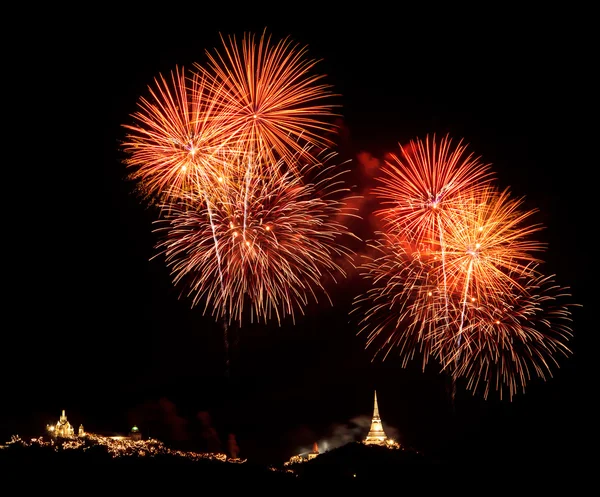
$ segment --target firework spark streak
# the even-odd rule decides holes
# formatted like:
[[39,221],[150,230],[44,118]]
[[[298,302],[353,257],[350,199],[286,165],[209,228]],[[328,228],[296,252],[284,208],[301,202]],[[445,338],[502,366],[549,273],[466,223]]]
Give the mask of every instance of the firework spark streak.
[[538,270],[542,262],[536,254],[545,250],[545,246],[531,237],[543,228],[528,221],[537,210],[523,210],[523,199],[512,199],[508,190],[500,191],[492,186],[489,173],[470,160],[463,162],[457,160],[461,153],[448,154],[450,141],[443,139],[439,147],[430,141],[412,143],[413,155],[404,154],[405,162],[388,162],[380,181],[384,184],[375,190],[383,204],[391,207],[376,212],[384,221],[384,229],[371,244],[376,253],[361,266],[361,274],[373,283],[366,293],[356,298],[352,313],[361,313],[359,333],[367,333],[367,347],[373,346],[385,359],[393,349],[399,349],[403,366],[420,354],[423,368],[433,358],[454,378],[466,377],[469,389],[483,388],[486,398],[492,388],[499,391],[501,397],[506,389],[510,399],[535,375],[543,379],[550,376],[557,352],[568,356],[570,305],[567,301],[568,289],[560,287]]

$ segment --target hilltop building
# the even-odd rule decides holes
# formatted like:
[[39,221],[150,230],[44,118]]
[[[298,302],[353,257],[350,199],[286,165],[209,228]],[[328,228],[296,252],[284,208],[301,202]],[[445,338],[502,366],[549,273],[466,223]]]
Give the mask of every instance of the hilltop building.
[[[398,449],[402,447],[397,442],[387,436],[384,430],[379,412],[376,390],[374,396],[374,404],[373,415],[370,429],[366,437],[362,442],[364,445],[377,445],[392,449]],[[315,441],[312,452],[306,452],[293,456],[283,464],[286,466],[292,464],[301,463],[312,460],[319,455],[318,445]]]
[[399,444],[392,439],[388,438],[384,431],[378,408],[377,395],[375,390],[374,399],[374,407],[372,420],[370,428],[366,438],[363,440],[363,444],[370,445],[379,445],[391,448],[399,448]]
[[319,455],[320,453],[318,448],[318,444],[315,442],[313,445],[313,450],[310,452],[302,453],[291,457],[288,461],[283,464],[286,466],[292,464],[300,463],[308,461],[313,459]]
[[135,441],[143,439],[140,431],[138,427],[134,425],[131,430],[130,433],[129,437],[130,439]]
[[[68,438],[74,438],[74,430],[72,426],[66,417],[65,410],[62,410],[62,413],[60,417],[58,422],[54,425],[47,425],[47,429],[53,437]],[[84,429],[80,426],[80,432]]]
[[387,437],[384,431],[379,413],[376,391],[375,390],[374,401],[374,408],[372,420],[370,430],[367,436],[362,443],[369,445],[369,444],[384,445],[385,441]]
[[[50,435],[55,438],[83,438],[88,436],[84,429],[83,424],[80,424],[78,429],[77,436],[75,436],[74,428],[68,420],[64,410],[62,410],[61,416],[56,424],[48,424],[46,428]],[[128,436],[115,435],[108,437],[114,440],[130,440],[137,441],[143,439],[141,432],[137,426],[133,426],[130,431]]]

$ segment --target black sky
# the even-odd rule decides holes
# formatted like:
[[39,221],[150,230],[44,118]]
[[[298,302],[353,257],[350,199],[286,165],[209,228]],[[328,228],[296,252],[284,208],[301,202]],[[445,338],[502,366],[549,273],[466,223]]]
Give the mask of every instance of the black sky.
[[[206,430],[211,427],[225,450],[228,433],[235,433],[243,457],[280,461],[327,438],[357,417],[372,415],[373,389],[377,389],[384,427],[396,432],[403,443],[436,454],[480,452],[482,460],[526,462],[539,457],[549,463],[557,446],[564,461],[573,460],[592,434],[590,407],[594,397],[591,297],[592,268],[588,216],[594,165],[586,159],[586,111],[592,108],[588,31],[568,29],[585,21],[585,12],[433,12],[375,9],[324,13],[306,8],[292,14],[204,11],[198,8],[153,14],[130,11],[98,12],[97,23],[71,23],[39,41],[40,53],[28,59],[27,98],[18,122],[26,129],[18,183],[7,186],[20,191],[20,198],[6,207],[11,245],[5,260],[8,278],[2,371],[3,395],[2,435],[39,430],[65,410],[74,423],[96,431],[124,432],[135,422],[142,428],[153,413],[172,427],[161,432],[156,421],[153,434],[207,441]],[[572,288],[573,301],[585,307],[574,311],[574,353],[547,383],[537,380],[511,403],[472,395],[459,383],[455,405],[450,404],[448,379],[434,371],[421,372],[417,363],[403,370],[395,357],[373,364],[348,317],[349,304],[360,283],[344,284],[332,291],[334,306],[311,306],[295,325],[247,325],[230,333],[230,374],[225,373],[222,329],[179,296],[161,259],[154,260],[153,211],[140,204],[126,178],[119,145],[138,99],[157,74],[205,60],[205,50],[219,47],[219,34],[261,33],[264,28],[276,38],[288,36],[307,48],[340,95],[351,153],[368,152],[377,158],[411,138],[437,133],[464,139],[495,170],[499,183],[540,211],[537,219],[545,225],[547,271]]]

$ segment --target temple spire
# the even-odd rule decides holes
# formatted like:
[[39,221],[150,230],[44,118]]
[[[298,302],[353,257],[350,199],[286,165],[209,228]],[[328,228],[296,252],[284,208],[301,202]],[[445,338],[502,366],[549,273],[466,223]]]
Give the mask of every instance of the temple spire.
[[374,407],[372,421],[369,433],[364,441],[365,444],[371,444],[384,445],[387,437],[383,429],[382,424],[379,413],[376,391],[375,390],[374,401]]

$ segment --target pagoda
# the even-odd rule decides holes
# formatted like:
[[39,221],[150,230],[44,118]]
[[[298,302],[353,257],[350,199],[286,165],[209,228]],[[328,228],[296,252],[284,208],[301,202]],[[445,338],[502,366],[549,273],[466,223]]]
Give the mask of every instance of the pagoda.
[[383,429],[381,419],[379,414],[376,391],[375,390],[374,403],[374,408],[372,420],[370,430],[366,438],[363,442],[365,444],[386,445],[387,437]]

